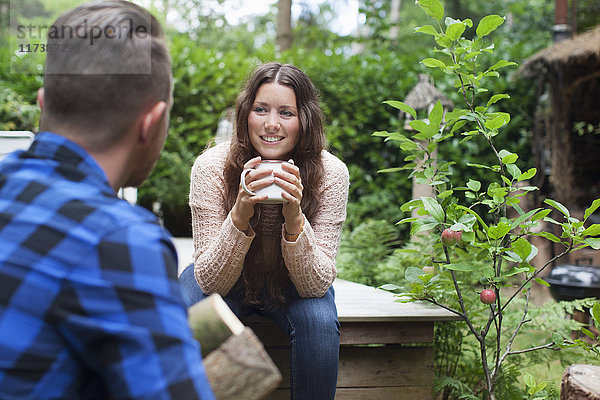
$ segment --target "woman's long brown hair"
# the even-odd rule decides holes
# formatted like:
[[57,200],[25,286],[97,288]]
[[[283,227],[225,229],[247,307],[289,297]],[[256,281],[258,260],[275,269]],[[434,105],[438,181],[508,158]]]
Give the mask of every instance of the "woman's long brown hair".
[[[250,159],[259,155],[251,144],[248,129],[248,118],[258,90],[263,84],[274,83],[291,88],[295,93],[300,125],[299,140],[292,153],[292,158],[299,169],[304,189],[301,204],[301,208],[308,221],[312,222],[319,206],[319,196],[318,189],[324,173],[322,158],[322,151],[326,145],[322,114],[316,89],[306,74],[295,66],[275,63],[262,64],[253,71],[237,99],[235,135],[232,139],[223,177],[228,184],[225,191],[227,210],[231,210],[236,201],[239,189],[240,177],[244,164]],[[267,309],[271,309],[283,306],[287,301],[290,282],[280,251],[278,251],[277,269],[268,277],[255,266],[256,256],[254,249],[259,249],[261,237],[256,236],[246,257],[241,281],[235,286],[241,291],[245,303],[257,305]],[[259,223],[261,212],[257,212],[250,222],[254,226]]]

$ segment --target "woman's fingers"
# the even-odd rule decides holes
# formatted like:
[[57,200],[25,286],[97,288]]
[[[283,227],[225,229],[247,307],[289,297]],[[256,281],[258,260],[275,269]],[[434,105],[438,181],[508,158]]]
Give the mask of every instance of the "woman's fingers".
[[261,158],[262,157],[258,156],[254,158],[253,158],[248,161],[244,165],[243,169],[251,169],[253,168],[261,162]]
[[299,167],[289,163],[283,163],[283,171],[275,171],[275,183],[279,185],[283,189],[290,194],[296,198],[299,203],[302,198],[303,187],[300,175]]
[[251,180],[249,183],[247,177],[246,181],[246,186],[250,191],[254,192],[268,186],[272,185],[275,181],[274,176],[268,171],[258,171],[261,173],[257,173],[254,178],[250,178]]

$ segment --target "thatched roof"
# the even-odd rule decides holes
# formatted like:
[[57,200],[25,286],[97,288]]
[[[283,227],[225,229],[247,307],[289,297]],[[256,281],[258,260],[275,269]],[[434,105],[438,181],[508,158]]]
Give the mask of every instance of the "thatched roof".
[[560,68],[572,65],[585,64],[591,62],[600,63],[600,26],[597,27],[586,32],[569,39],[558,42],[528,58],[523,64],[520,69],[521,73],[526,77],[530,77],[541,73],[545,74],[552,71],[556,71]]
[[449,99],[432,84],[426,74],[419,74],[419,81],[403,101],[406,104],[416,110],[423,109],[427,109],[430,105],[434,104],[439,100],[441,100],[442,106],[449,108],[453,108],[453,102]]

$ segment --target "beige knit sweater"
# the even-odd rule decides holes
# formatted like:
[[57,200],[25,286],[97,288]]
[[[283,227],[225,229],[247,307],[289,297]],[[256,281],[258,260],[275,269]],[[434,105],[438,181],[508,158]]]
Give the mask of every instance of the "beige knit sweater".
[[[251,227],[247,235],[235,227],[225,206],[225,184],[223,171],[229,148],[229,142],[225,142],[207,150],[198,157],[192,169],[189,201],[191,206],[194,248],[195,277],[204,294],[218,293],[223,296],[229,292],[240,276],[244,265],[244,259],[256,234]],[[281,205],[259,205],[261,214],[260,223],[256,230],[263,235],[277,238],[275,243],[280,242],[280,250],[291,280],[301,297],[320,297],[327,291],[336,276],[335,258],[338,250],[343,223],[345,219],[349,184],[349,175],[345,164],[327,151],[323,151],[322,156],[325,169],[325,173],[320,189],[321,207],[311,225],[305,218],[303,231],[295,242],[288,242],[283,237],[283,218],[281,214]]]

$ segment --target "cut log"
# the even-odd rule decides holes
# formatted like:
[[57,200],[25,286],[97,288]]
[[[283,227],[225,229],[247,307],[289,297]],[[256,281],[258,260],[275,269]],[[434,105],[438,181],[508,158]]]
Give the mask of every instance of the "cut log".
[[188,318],[189,324],[192,329],[194,337],[200,342],[202,355],[204,357],[224,342],[233,334],[236,335],[241,334],[245,328],[243,324],[231,310],[219,294],[212,294],[212,295],[195,304],[188,309]]
[[561,386],[561,400],[600,400],[600,366],[587,365],[581,364],[576,364],[568,367],[563,376]]
[[282,379],[281,374],[266,351],[263,345],[250,328],[246,328],[218,294],[214,294],[189,308],[188,315],[189,323],[195,338],[200,342],[203,358],[203,362],[209,382],[217,400],[259,400],[276,388]]
[[259,400],[276,388],[282,379],[281,374],[269,356],[261,343],[250,328],[246,328],[240,335],[232,335],[220,346],[209,354],[204,360],[204,365],[207,372],[207,376],[217,400]]

